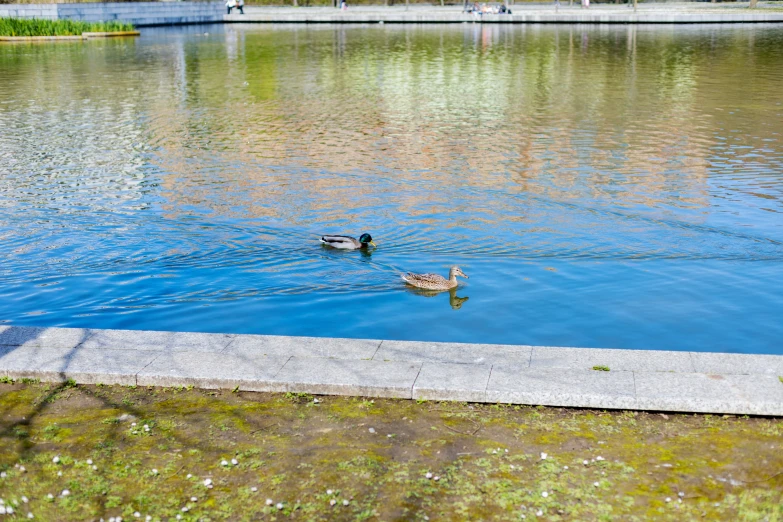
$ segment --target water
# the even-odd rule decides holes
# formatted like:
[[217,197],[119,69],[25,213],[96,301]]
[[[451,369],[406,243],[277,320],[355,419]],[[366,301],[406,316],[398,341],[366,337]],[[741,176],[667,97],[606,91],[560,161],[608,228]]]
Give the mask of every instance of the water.
[[[198,26],[144,30],[138,39],[0,46],[0,319],[14,324],[303,335],[622,348],[783,353],[783,35],[778,26],[388,26]],[[446,273],[456,263],[471,277],[456,293],[427,296],[405,288],[398,275],[405,270]],[[317,243],[321,233],[373,234],[379,249],[368,253],[329,251]]]

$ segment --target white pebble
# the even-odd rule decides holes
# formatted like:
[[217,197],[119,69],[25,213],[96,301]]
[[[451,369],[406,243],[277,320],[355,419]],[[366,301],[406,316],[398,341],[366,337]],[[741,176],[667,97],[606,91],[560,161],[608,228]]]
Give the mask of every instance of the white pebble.
[[27,517],[29,519],[33,519],[34,517],[34,515],[30,512],[28,512]]
[[542,452],[540,455],[541,460],[546,460],[548,455],[547,453]]
[[520,516],[521,519],[526,519],[526,515],[522,514]]
[[276,506],[278,510],[282,510],[284,506],[283,503],[278,503]]
[[4,505],[0,505],[0,515],[2,515],[6,514],[6,507]]
[[589,464],[588,460],[584,460],[583,462],[583,466],[584,464],[585,466]]
[[29,499],[25,496],[22,496],[21,499],[23,503],[28,503]]
[[348,506],[349,504],[349,500],[345,499],[344,499],[342,503],[344,506]]
[[5,509],[7,514],[12,515],[14,513],[14,509],[10,506],[7,506]]
[[93,465],[92,468],[93,470],[97,470],[98,469],[97,465]]
[[54,498],[53,494],[49,493],[47,496],[48,499],[52,499]]
[[537,516],[539,517],[543,516],[543,512],[542,510],[538,510],[536,513]]
[[595,482],[592,484],[596,487],[599,487],[600,485],[600,483],[599,482]]
[[231,460],[232,465],[238,465],[238,460],[235,458]]
[[181,520],[182,516],[179,514],[177,514],[176,517],[177,520]]
[[544,491],[541,493],[542,497],[547,498],[548,496],[548,492],[546,491]]
[[5,478],[7,477],[7,473],[5,472],[0,472],[0,478]]
[[318,398],[314,398],[313,402],[316,404],[320,403],[320,400]]
[[433,479],[435,481],[439,481],[439,476],[434,476]]
[[198,501],[197,497],[194,496],[189,499],[193,502],[197,502]]
[[387,434],[387,438],[392,438],[393,435],[391,434]]
[[685,495],[684,492],[678,492],[678,496],[682,498]]
[[257,492],[258,490],[258,488],[254,486],[252,487],[251,488],[251,492]]
[[89,459],[85,462],[89,465],[92,465],[93,463],[92,459]]
[[64,489],[60,495],[64,497],[70,495],[70,491],[68,489]]
[[564,468],[562,469],[567,470],[570,468],[567,466],[568,465],[564,466]]
[[327,495],[331,495],[333,494],[333,490],[329,489],[326,491]]
[[331,499],[330,502],[329,502],[331,506],[334,506],[336,504],[336,500],[335,499]]
[[134,422],[132,422],[131,425],[133,427],[135,427],[137,424]]
[[25,472],[26,470],[27,469],[23,466],[20,466],[19,469],[21,472]]
[[671,503],[671,499],[670,497],[666,497],[665,502],[669,503],[670,501]]
[[228,461],[224,460],[222,460],[221,463],[222,466],[228,466]]
[[373,428],[369,428],[368,432],[373,434],[376,433],[376,430]]
[[136,518],[140,518],[141,516],[140,512],[136,511],[138,512],[134,512],[133,515]]
[[597,456],[595,460],[597,461],[601,461],[606,460],[603,457],[599,456]]
[[209,478],[208,478],[203,481],[204,486],[208,486],[212,484],[212,480]]
[[62,471],[58,471],[57,476],[62,476]]
[[192,478],[192,474],[188,473],[190,474],[187,474],[186,479],[188,479]]
[[59,456],[55,456],[52,460],[52,462],[56,464],[60,462],[60,460]]
[[145,521],[148,522],[150,522],[152,520],[152,516],[148,515],[145,517]]
[[430,479],[433,477],[433,474],[429,472],[428,472],[425,474],[425,478]]
[[180,511],[185,512],[189,511],[189,508],[186,506],[185,506],[180,509],[182,510]]
[[269,506],[273,505],[274,503],[272,499],[266,499],[266,505]]
[[154,468],[152,469],[152,473],[156,475],[158,474],[158,470]]

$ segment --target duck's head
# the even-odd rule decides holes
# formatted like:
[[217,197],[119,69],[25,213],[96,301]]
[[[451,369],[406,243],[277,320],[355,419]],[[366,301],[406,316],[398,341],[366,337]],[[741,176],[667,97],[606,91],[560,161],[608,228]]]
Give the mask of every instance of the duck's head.
[[377,246],[373,241],[371,236],[367,233],[363,233],[359,238],[359,242],[363,245],[371,244],[372,246],[377,247]]
[[459,267],[455,266],[451,268],[451,273],[455,276],[460,276],[469,279],[469,278]]

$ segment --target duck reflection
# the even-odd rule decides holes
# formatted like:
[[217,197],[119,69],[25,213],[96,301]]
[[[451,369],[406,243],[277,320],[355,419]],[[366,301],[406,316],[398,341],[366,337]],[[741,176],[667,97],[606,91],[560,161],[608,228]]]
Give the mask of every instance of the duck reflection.
[[456,310],[460,309],[465,302],[469,300],[469,297],[461,297],[457,296],[457,287],[446,290],[428,290],[407,286],[406,287],[408,292],[426,297],[434,297],[445,292],[449,293],[449,302],[452,309]]

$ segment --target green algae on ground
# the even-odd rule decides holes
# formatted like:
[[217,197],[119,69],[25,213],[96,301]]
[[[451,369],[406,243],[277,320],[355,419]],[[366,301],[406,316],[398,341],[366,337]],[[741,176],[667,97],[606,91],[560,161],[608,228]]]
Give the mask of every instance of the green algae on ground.
[[180,520],[495,520],[783,520],[783,420],[726,416],[657,414],[532,407],[313,396],[306,395],[106,386],[83,386],[4,382],[0,387],[0,498],[22,518],[30,511],[38,520],[88,520],[120,515],[127,519]]

